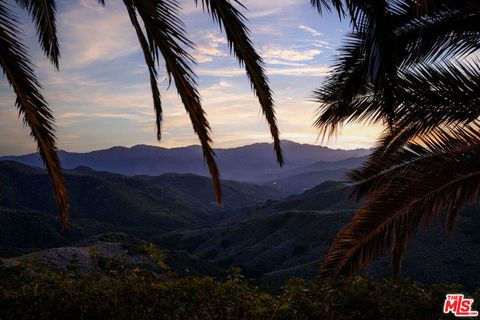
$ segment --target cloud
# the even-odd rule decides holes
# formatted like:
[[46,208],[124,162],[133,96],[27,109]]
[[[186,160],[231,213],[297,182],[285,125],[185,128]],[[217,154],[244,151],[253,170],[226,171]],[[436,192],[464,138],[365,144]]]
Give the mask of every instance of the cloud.
[[[58,12],[58,27],[62,51],[61,72],[55,72],[38,47],[34,26],[29,22],[30,29],[24,29],[38,70],[38,76],[45,88],[43,92],[57,116],[57,133],[60,148],[75,151],[84,151],[117,145],[156,144],[155,119],[146,66],[133,28],[121,1],[107,1],[105,9],[92,0],[59,1]],[[331,70],[328,66],[333,54],[328,41],[336,48],[339,28],[348,28],[345,24],[335,24],[327,19],[320,29],[325,35],[311,26],[318,26],[318,16],[305,0],[245,0],[248,12],[238,7],[250,20],[247,24],[252,32],[252,40],[258,52],[266,59],[266,68],[275,96],[276,110],[283,138],[306,143],[314,143],[318,133],[311,125],[317,105],[306,101],[308,96]],[[192,53],[200,64],[193,68],[198,76],[198,88],[211,125],[216,146],[229,147],[256,142],[271,141],[269,131],[261,112],[258,101],[252,91],[244,68],[239,66],[234,57],[230,56],[225,34],[220,32],[210,16],[190,0],[179,0],[188,36],[197,46]],[[199,143],[173,83],[169,91],[165,90],[168,84],[162,62],[158,73],[164,114],[162,146],[173,147]],[[23,128],[14,106],[14,96],[6,81],[0,81],[0,124],[5,134],[0,139],[0,154],[15,154],[35,151],[35,146],[27,128]],[[372,144],[378,134],[363,128],[346,129],[331,146],[351,147]]]
[[79,68],[97,62],[112,60],[130,55],[140,50],[133,27],[131,25],[125,8],[116,2],[108,2],[106,8],[99,7],[99,5],[95,6],[86,1],[81,1],[79,6],[78,3],[68,6],[66,11],[58,13],[60,34],[62,49],[62,58],[61,65],[62,69],[69,68]]
[[266,61],[268,63],[273,63],[270,61],[286,61],[290,62],[309,61],[314,59],[318,55],[323,51],[316,49],[305,49],[287,48],[283,48],[276,45],[267,45],[262,47],[260,51],[262,56]]
[[308,66],[304,67],[300,67],[280,68],[267,68],[267,73],[270,75],[297,76],[318,77],[328,75],[331,71],[331,67],[327,66]]
[[147,115],[143,114],[123,113],[112,113],[102,112],[104,113],[96,112],[89,113],[81,112],[66,112],[56,117],[59,119],[84,118],[98,118],[119,119],[123,119],[132,121],[143,122],[150,122],[151,118]]
[[213,32],[209,32],[203,39],[198,40],[199,36],[195,37],[196,41],[195,53],[193,55],[196,61],[200,63],[213,62],[215,57],[224,57],[228,56],[227,52],[223,49],[222,45],[226,46],[227,42],[226,38],[215,35]]
[[315,29],[308,26],[302,25],[299,26],[300,29],[305,31],[313,35],[314,36],[322,36],[323,34]]
[[281,37],[279,36],[284,36],[284,32],[280,30],[277,26],[268,24],[263,24],[261,25],[256,25],[252,26],[252,31],[256,34],[262,35],[263,36],[267,35],[270,39],[272,36]]
[[248,11],[244,13],[248,19],[263,18],[281,14],[285,10],[289,7],[297,5],[305,4],[305,0],[282,0],[280,5],[278,0],[253,0],[242,2],[247,7]]
[[[331,68],[328,66],[294,66],[290,67],[267,67],[267,75],[294,76],[300,76],[313,77],[324,76],[331,72]],[[237,77],[245,75],[245,70],[238,68],[197,68],[196,70],[198,75],[202,76],[221,77]]]

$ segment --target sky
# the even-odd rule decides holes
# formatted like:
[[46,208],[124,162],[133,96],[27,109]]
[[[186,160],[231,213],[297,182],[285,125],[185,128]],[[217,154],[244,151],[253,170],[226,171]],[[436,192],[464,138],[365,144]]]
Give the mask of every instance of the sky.
[[[104,9],[94,0],[57,1],[57,25],[61,49],[60,71],[55,70],[43,54],[36,40],[35,28],[25,14],[12,6],[22,22],[25,43],[36,67],[36,72],[43,86],[43,93],[55,115],[59,149],[80,152],[101,149],[119,145],[128,146],[143,144],[171,147],[185,146],[198,143],[187,115],[173,86],[169,86],[164,70],[160,69],[159,84],[164,112],[161,142],[156,140],[155,119],[147,69],[134,31],[121,0],[108,0]],[[312,101],[312,91],[320,87],[334,62],[335,53],[349,27],[346,22],[341,22],[335,14],[321,16],[312,8],[309,0],[242,0],[248,11],[244,11],[255,47],[266,62],[266,68],[274,95],[277,115],[282,139],[337,148],[350,149],[373,146],[382,128],[357,125],[344,126],[337,136],[325,141],[318,139],[318,130],[312,126],[318,105]],[[181,0],[182,16],[188,36],[197,46],[190,52],[198,62],[194,69],[198,77],[198,86],[212,131],[214,147],[225,148],[260,142],[271,142],[270,134],[244,70],[229,52],[225,37],[207,13],[192,0]],[[0,155],[16,155],[36,151],[36,146],[22,122],[14,105],[15,97],[5,78],[0,78]]]

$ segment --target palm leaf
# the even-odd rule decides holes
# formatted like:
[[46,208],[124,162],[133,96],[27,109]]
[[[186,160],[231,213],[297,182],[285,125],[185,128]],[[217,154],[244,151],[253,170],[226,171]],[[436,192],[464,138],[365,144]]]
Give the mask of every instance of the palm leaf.
[[[264,65],[263,61],[254,48],[250,39],[249,31],[245,24],[245,18],[239,10],[228,0],[202,0],[202,5],[211,15],[214,20],[219,23],[220,28],[224,28],[230,48],[237,58],[240,64],[244,64],[254,92],[258,97],[263,112],[270,127],[270,131],[274,142],[274,148],[277,158],[278,163],[283,167],[284,162],[281,150],[278,126],[274,110],[274,103],[267,77],[264,70]],[[241,6],[241,2],[234,1]],[[194,0],[197,4],[199,0]]]
[[15,0],[18,4],[29,12],[36,26],[38,39],[46,56],[48,57],[54,66],[58,69],[59,65],[60,51],[56,30],[56,20],[55,16],[56,12],[55,0]]
[[[198,136],[203,150],[203,154],[208,166],[212,179],[215,191],[217,202],[221,204],[221,189],[219,173],[214,156],[214,152],[211,146],[210,127],[201,104],[200,97],[196,88],[196,77],[189,65],[194,61],[184,47],[192,47],[191,43],[186,37],[183,25],[178,16],[178,3],[175,1],[164,1],[158,0],[154,1],[142,0],[123,0],[129,12],[134,12],[142,19],[150,54],[150,59],[158,63],[160,54],[163,57],[169,78],[174,80],[177,91],[180,96],[192,123],[194,131]],[[145,48],[143,44],[144,52],[145,54]]]
[[[323,14],[324,10],[328,12],[332,12],[332,9],[336,10],[340,17],[344,16],[345,14],[345,7],[344,3],[340,0],[310,0],[311,6],[317,9],[320,14]],[[348,3],[347,6],[348,8]]]
[[67,228],[68,210],[67,197],[59,159],[57,153],[53,123],[53,115],[40,91],[40,85],[35,75],[25,48],[16,36],[21,32],[16,24],[16,20],[13,14],[6,6],[4,1],[0,0],[0,62],[3,72],[13,89],[16,95],[16,106],[23,117],[24,123],[30,127],[31,131],[31,136],[35,139],[40,155],[45,163],[53,184],[54,189],[61,216],[63,229]]
[[327,79],[321,88],[313,92],[313,99],[320,104],[318,111],[318,117],[314,124],[324,135],[322,136],[334,134],[339,125],[345,120],[344,116],[349,117],[353,100],[365,93],[365,88],[367,69],[367,65],[365,57],[362,51],[362,42],[361,37],[357,31],[348,35],[344,44],[339,50],[337,57],[337,62],[334,66],[332,73]]
[[320,128],[323,135],[335,133],[336,128],[353,112],[357,111],[351,107],[353,101],[368,90],[372,91],[376,101],[381,100],[377,105],[375,112],[380,114],[380,119],[387,121],[392,128],[394,119],[395,90],[397,77],[398,60],[393,35],[396,19],[401,9],[391,6],[388,1],[380,0],[368,2],[347,2],[354,27],[354,31],[348,36],[346,44],[340,51],[337,64],[332,75],[320,89],[314,92],[315,99],[321,104],[318,111],[319,115],[314,125]]
[[140,43],[149,72],[152,95],[154,106],[156,118],[157,138],[159,141],[161,138],[161,126],[163,115],[162,117],[163,112],[162,107],[160,92],[158,88],[157,77],[157,72],[154,59],[151,54],[148,42],[142,30],[135,11],[135,7],[129,3],[126,3],[127,10],[131,21],[133,25]]
[[448,126],[467,125],[475,121],[480,115],[480,111],[477,106],[479,102],[480,68],[478,61],[469,62],[465,61],[461,62],[455,61],[432,65],[420,64],[400,74],[398,83],[396,115],[396,125],[402,129],[401,134],[404,138],[408,135],[412,139],[440,126]]
[[[479,102],[480,66],[477,61],[458,61],[433,64],[418,64],[414,67],[399,71],[397,82],[395,102],[393,108],[395,115],[395,127],[401,130],[391,130],[391,140],[398,140],[407,141],[439,126],[447,126],[466,125],[476,120],[480,115],[480,111],[477,107]],[[333,130],[340,124],[361,122],[368,123],[376,123],[381,122],[383,118],[378,107],[384,101],[380,93],[375,93],[371,86],[364,88],[354,86],[361,81],[360,77],[347,76],[348,82],[344,83],[345,89],[341,87],[335,87],[335,81],[326,84],[321,91],[316,92],[317,101],[322,102],[321,113],[315,124],[325,132],[326,128]],[[364,90],[364,92],[351,92],[354,90]],[[352,83],[355,78],[359,81]]]
[[422,138],[421,143],[411,143],[405,148],[400,149],[396,154],[385,157],[371,158],[366,165],[351,175],[352,179],[359,184],[355,188],[361,190],[362,195],[368,195],[366,202],[357,214],[352,218],[351,222],[340,231],[321,266],[321,274],[353,274],[369,264],[388,247],[393,256],[395,273],[399,271],[402,257],[409,242],[414,235],[418,225],[422,222],[427,225],[435,216],[445,219],[449,232],[452,229],[456,218],[465,205],[477,199],[480,188],[480,171],[476,160],[480,153],[480,133],[473,127],[447,131],[439,129]]
[[398,48],[403,52],[402,65],[407,66],[421,62],[426,63],[430,63],[439,59],[443,60],[453,57],[459,58],[464,57],[480,49],[480,36],[479,9],[471,6],[462,6],[455,2],[454,4],[444,5],[438,8],[418,17],[413,17],[395,28],[395,37]]
[[[453,90],[439,90],[440,94],[435,96],[435,89],[443,85],[442,81],[453,76],[461,79],[461,72],[467,71],[466,77],[472,78],[472,68],[444,63],[447,58],[464,56],[477,50],[480,42],[478,24],[478,5],[455,5],[455,2],[447,1],[437,5],[435,1],[426,1],[429,9],[419,15],[413,9],[421,4],[408,1],[392,2],[381,8],[382,1],[361,4],[354,6],[355,1],[349,5],[360,13],[356,13],[356,26],[341,49],[333,72],[321,88],[314,92],[314,100],[319,102],[318,117],[314,124],[324,136],[333,134],[343,123],[364,121],[371,122],[383,122],[388,121],[393,131],[395,121],[408,115],[407,109],[416,110],[420,105],[425,110],[429,109],[425,104],[452,98]],[[439,85],[432,89],[423,82],[422,72],[429,72],[425,75]],[[444,69],[440,63],[435,65],[436,70],[426,66],[436,59],[443,59]],[[472,99],[471,89],[460,100]],[[419,87],[412,91],[414,81]],[[436,79],[433,74],[443,76]],[[463,87],[456,91],[457,95],[461,91]],[[470,112],[473,106],[467,107]],[[453,112],[454,106],[448,109]],[[448,89],[454,88],[452,83]]]

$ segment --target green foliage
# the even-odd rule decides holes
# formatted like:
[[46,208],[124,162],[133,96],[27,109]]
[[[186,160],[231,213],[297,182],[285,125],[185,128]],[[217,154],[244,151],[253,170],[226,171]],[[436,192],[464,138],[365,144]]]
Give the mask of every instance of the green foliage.
[[[238,268],[230,270],[230,275],[221,281],[208,277],[176,278],[170,274],[156,275],[137,269],[109,275],[92,273],[74,277],[48,268],[38,269],[26,265],[16,269],[0,267],[0,319],[273,319],[442,319],[442,305],[446,293],[463,292],[461,287],[453,285],[437,285],[426,287],[407,279],[385,280],[379,281],[361,277],[338,280],[311,280],[292,279],[282,288],[263,288],[253,281],[244,279]],[[155,252],[154,247],[147,245],[138,249]],[[477,299],[480,288],[471,296]]]

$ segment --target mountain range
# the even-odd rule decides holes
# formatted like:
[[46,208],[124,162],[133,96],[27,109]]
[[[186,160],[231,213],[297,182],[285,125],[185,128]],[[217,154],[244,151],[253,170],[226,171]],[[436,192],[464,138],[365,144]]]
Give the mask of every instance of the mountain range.
[[[344,150],[297,143],[289,141],[283,141],[282,146],[285,159],[285,166],[280,168],[276,162],[272,145],[267,143],[259,143],[236,148],[224,149],[215,149],[216,159],[223,179],[265,184],[276,188],[282,196],[301,192],[327,180],[340,180],[344,179],[345,172],[360,165],[364,162],[370,150],[366,149]],[[85,166],[98,171],[106,171],[130,176],[139,175],[157,176],[166,173],[181,173],[208,176],[208,169],[205,165],[200,146],[191,146],[171,149],[144,145],[138,145],[130,148],[118,147],[84,153],[79,153],[60,151],[59,155],[62,165],[66,169],[74,169],[80,166]],[[0,157],[0,161],[11,160],[35,167],[44,167],[38,153],[19,156],[8,156]]]

